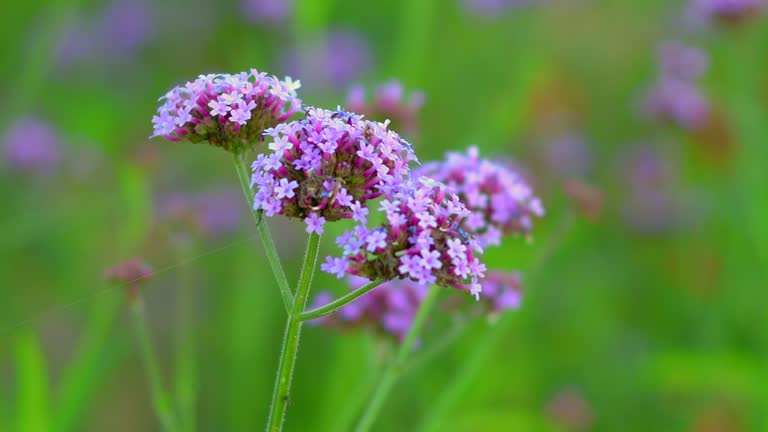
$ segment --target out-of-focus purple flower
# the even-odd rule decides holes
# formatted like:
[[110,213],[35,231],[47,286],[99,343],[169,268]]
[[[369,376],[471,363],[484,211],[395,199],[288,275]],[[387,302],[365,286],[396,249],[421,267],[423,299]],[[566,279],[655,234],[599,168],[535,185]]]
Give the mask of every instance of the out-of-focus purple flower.
[[104,278],[110,282],[124,287],[129,302],[135,300],[139,292],[140,285],[147,281],[153,274],[153,269],[145,261],[137,257],[135,257],[119,263],[104,271]]
[[678,41],[668,41],[662,45],[659,54],[659,71],[662,76],[674,79],[685,80],[693,80],[699,78],[707,71],[709,64],[709,60],[707,54],[699,49],[682,43]]
[[410,135],[416,133],[418,128],[418,116],[426,98],[422,91],[413,91],[407,99],[401,82],[393,79],[380,85],[374,91],[374,97],[372,101],[367,100],[365,88],[360,85],[356,85],[350,88],[347,98],[347,108],[373,119],[390,119],[398,129]]
[[225,235],[238,229],[241,221],[243,209],[240,195],[227,189],[212,189],[198,194],[176,194],[160,199],[157,206],[157,216],[163,221],[183,230],[187,230],[213,237]]
[[479,158],[479,153],[477,147],[472,147],[465,153],[448,153],[445,161],[433,162],[424,165],[418,173],[444,183],[457,194],[470,213],[462,222],[461,228],[476,236],[479,244],[483,247],[500,244],[502,236],[514,233],[528,234],[533,226],[532,216],[543,216],[544,210],[540,200],[534,196],[531,189],[519,175],[501,164]]
[[172,141],[187,140],[191,142],[206,142],[237,154],[249,149],[257,142],[261,141],[264,130],[277,125],[289,119],[301,106],[301,100],[296,96],[296,91],[300,86],[300,82],[291,80],[290,76],[283,81],[252,69],[235,75],[223,74],[202,75],[196,80],[174,88],[160,98],[163,102],[152,120],[154,127],[154,136],[161,136]]
[[589,429],[593,423],[593,413],[590,405],[578,388],[564,388],[556,393],[548,403],[546,409],[549,416],[554,422],[569,431],[580,431]]
[[444,185],[425,176],[389,187],[379,207],[386,217],[386,222],[373,228],[367,228],[364,220],[352,230],[346,231],[336,242],[344,250],[342,258],[329,257],[320,269],[338,275],[346,273],[365,277],[372,280],[410,279],[421,285],[435,284],[469,292],[477,298],[482,289],[479,283],[486,269],[478,257],[484,251],[477,241],[460,227],[464,220],[470,213],[457,196],[449,191]]
[[[382,333],[396,337],[400,342],[404,339],[412,324],[421,303],[427,294],[429,287],[409,280],[394,280],[379,286],[368,293],[341,308],[335,314],[316,319],[310,322],[326,327],[351,328],[363,326],[369,326]],[[323,306],[332,300],[332,296],[327,292],[320,292],[313,301],[313,307]],[[352,277],[349,280],[350,289],[355,290],[370,282],[364,278]]]
[[526,6],[534,4],[540,3],[544,0],[463,0],[464,7],[475,15],[487,17],[492,17],[509,9]]
[[57,168],[61,159],[59,139],[51,126],[39,118],[31,117],[27,117],[17,120],[5,133],[3,139],[4,154],[5,162],[9,169],[21,173],[38,174],[42,175],[49,174]]
[[749,18],[758,14],[768,3],[764,0],[691,0],[688,11],[689,17],[695,24],[703,22],[740,23]]
[[149,43],[155,35],[157,29],[155,19],[155,14],[152,5],[142,0],[113,0],[94,16],[82,17],[73,24],[59,43],[58,50],[59,61],[65,64],[90,59],[123,59],[132,57]]
[[500,313],[506,310],[516,309],[520,306],[522,299],[522,289],[521,276],[519,272],[508,272],[490,271],[482,282],[483,302],[488,305],[489,310],[494,314]]
[[676,183],[675,175],[669,162],[662,153],[652,146],[637,146],[629,150],[622,160],[619,168],[623,177],[627,180],[626,191],[623,195],[624,213],[624,220],[630,228],[641,233],[654,233],[666,231],[678,224],[681,214],[681,206],[674,194]]
[[259,155],[253,165],[251,186],[255,188],[254,210],[263,210],[268,217],[278,214],[304,219],[310,231],[321,233],[323,223],[348,218],[364,223],[368,210],[365,204],[403,181],[409,174],[408,162],[416,159],[411,146],[383,124],[364,120],[359,116],[339,110],[331,111],[310,107],[304,119],[278,125],[264,133],[273,139],[268,145],[271,153]]
[[654,119],[658,121],[671,123],[688,130],[697,130],[703,127],[710,117],[711,107],[709,100],[701,91],[697,84],[688,81],[671,78],[661,78],[649,90],[645,103],[645,107],[649,115]]
[[659,67],[659,76],[646,95],[645,104],[645,110],[656,121],[668,122],[689,130],[698,130],[705,126],[711,115],[711,108],[709,100],[702,92],[696,80],[706,71],[708,64],[707,56],[700,50],[674,41],[665,43],[660,50]]
[[150,5],[141,0],[113,0],[107,7],[103,13],[96,28],[98,36],[102,37],[101,41],[106,44],[106,53],[114,56],[132,53],[141,48],[153,37],[156,30],[154,19]]
[[242,9],[247,19],[254,23],[268,23],[277,24],[286,21],[290,15],[293,7],[292,0],[241,0]]
[[335,30],[301,48],[297,48],[286,53],[284,60],[286,70],[289,74],[304,77],[306,86],[313,89],[330,85],[341,88],[358,79],[370,68],[371,62],[370,48],[367,41],[358,33],[346,30]]
[[543,170],[549,178],[564,180],[582,179],[587,176],[592,166],[592,154],[586,137],[581,133],[571,131],[548,137],[537,144],[534,150],[536,157],[542,165]]

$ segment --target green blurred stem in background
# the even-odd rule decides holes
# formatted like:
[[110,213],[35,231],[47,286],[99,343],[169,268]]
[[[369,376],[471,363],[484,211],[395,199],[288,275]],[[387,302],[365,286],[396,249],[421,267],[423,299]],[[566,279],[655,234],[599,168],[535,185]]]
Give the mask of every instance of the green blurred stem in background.
[[152,406],[164,430],[168,432],[173,432],[177,431],[177,425],[168,395],[163,386],[161,374],[156,355],[151,339],[145,316],[145,308],[140,293],[137,293],[136,298],[131,301],[131,310],[134,322],[137,338],[140,345],[141,353],[152,396]]
[[246,168],[243,154],[234,155],[234,162],[244,196],[253,215],[262,240],[265,252],[274,275],[277,280],[286,312],[290,314],[294,301],[286,275],[283,269],[267,224],[263,219],[261,213],[253,210],[253,195],[250,186],[248,172]]
[[[193,328],[193,322],[195,307],[192,272],[192,266],[181,266],[177,273],[177,326],[174,391],[179,415],[179,430],[183,432],[193,432],[196,428],[197,370],[196,341],[195,337],[196,333]],[[190,240],[180,247],[181,251],[195,250],[194,239]],[[185,254],[180,253],[177,261],[182,262]]]
[[355,430],[358,432],[364,432],[370,429],[377,417],[382,407],[394,384],[400,375],[407,359],[416,341],[427,318],[437,299],[440,289],[437,285],[433,285],[420,306],[413,324],[409,331],[394,360],[390,365],[384,374]]
[[303,265],[297,287],[295,301],[290,315],[288,316],[273,396],[268,422],[267,430],[273,432],[281,431],[289,399],[290,386],[295,365],[302,325],[299,315],[305,308],[318,257],[320,237],[317,233],[310,233]]
[[376,280],[370,282],[364,286],[333,301],[321,307],[298,314],[298,321],[303,321],[310,320],[331,314],[348,303],[356,299],[382,284],[384,280]]

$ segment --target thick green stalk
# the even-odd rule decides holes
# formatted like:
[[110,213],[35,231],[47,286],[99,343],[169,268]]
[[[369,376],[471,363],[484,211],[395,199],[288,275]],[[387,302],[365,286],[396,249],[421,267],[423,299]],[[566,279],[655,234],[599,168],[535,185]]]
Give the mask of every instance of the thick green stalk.
[[428,315],[435,303],[440,290],[439,286],[432,286],[430,290],[419,308],[413,324],[410,329],[394,360],[384,374],[377,387],[369,403],[367,408],[356,427],[356,432],[364,432],[370,429],[377,417],[382,407],[394,384],[402,371],[409,354],[419,335]]
[[164,430],[168,432],[172,432],[176,431],[176,422],[168,395],[163,386],[160,369],[158,363],[156,353],[153,346],[145,318],[145,310],[143,302],[140,296],[131,301],[131,309],[134,321],[137,338],[140,345],[141,354],[149,384],[152,397],[152,406]]
[[309,237],[303,265],[298,284],[294,303],[290,315],[288,316],[279,365],[268,422],[267,430],[271,432],[278,432],[282,430],[288,403],[291,382],[297,356],[302,323],[298,318],[304,309],[309,295],[309,291],[317,262],[320,239],[318,234],[312,233]]
[[325,305],[312,310],[300,313],[298,316],[298,321],[305,321],[315,319],[332,313],[340,308],[370,291],[383,283],[383,280],[376,280],[370,282],[364,286],[337,299]]
[[234,162],[244,196],[252,213],[261,237],[267,258],[273,273],[278,283],[286,312],[290,314],[294,301],[286,275],[283,269],[268,227],[266,221],[262,220],[262,215],[253,209],[254,202],[247,171],[242,155],[234,155]]

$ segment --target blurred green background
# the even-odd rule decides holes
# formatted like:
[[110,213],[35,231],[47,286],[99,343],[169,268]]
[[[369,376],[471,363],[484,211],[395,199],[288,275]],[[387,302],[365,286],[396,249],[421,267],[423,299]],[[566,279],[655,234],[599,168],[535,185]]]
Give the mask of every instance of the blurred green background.
[[[176,395],[196,394],[195,415],[198,430],[261,430],[265,424],[285,318],[278,293],[239,192],[229,155],[212,147],[147,139],[159,95],[203,73],[257,69],[301,79],[304,103],[331,108],[345,104],[349,87],[360,82],[370,91],[387,80],[400,79],[407,93],[421,89],[426,100],[409,137],[422,161],[477,143],[484,155],[515,161],[532,181],[549,214],[535,226],[532,242],[514,238],[486,255],[490,268],[523,271],[524,306],[495,320],[477,318],[466,325],[448,347],[408,369],[385,406],[375,430],[506,431],[768,431],[768,149],[768,22],[757,16],[739,23],[692,32],[682,22],[686,2],[665,0],[531,2],[520,6],[453,0],[162,1],[7,1],[0,20],[0,107],[5,156],[0,177],[0,431],[158,430],[123,294],[103,279],[104,270],[134,255],[144,258],[157,272],[142,287],[165,381]],[[304,330],[286,429],[336,432],[349,429],[395,347],[392,341],[365,330],[342,332],[309,326]],[[711,59],[700,89],[711,102],[713,115],[705,127],[689,130],[650,122],[639,108],[643,94],[657,77],[659,44],[674,38],[701,48]],[[291,281],[296,278],[304,240],[301,224],[270,220]],[[450,312],[437,311],[421,340],[424,350],[454,328]],[[20,162],[12,147],[43,140],[50,145]],[[315,288],[346,289],[330,275],[318,273]],[[321,252],[335,251],[328,235]]]

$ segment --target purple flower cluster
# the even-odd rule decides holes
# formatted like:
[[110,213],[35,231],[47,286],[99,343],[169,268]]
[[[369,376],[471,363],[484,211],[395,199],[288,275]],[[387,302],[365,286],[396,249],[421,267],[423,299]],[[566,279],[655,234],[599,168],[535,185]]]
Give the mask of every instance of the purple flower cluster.
[[373,228],[366,228],[366,217],[358,218],[360,224],[337,239],[337,243],[343,250],[343,257],[328,257],[321,269],[340,278],[347,274],[363,276],[372,280],[377,279],[388,280],[406,278],[423,285],[433,284],[468,291],[477,298],[482,290],[478,280],[484,277],[485,265],[481,263],[478,256],[483,250],[477,241],[459,226],[470,213],[457,196],[449,191],[444,185],[425,176],[387,187],[379,208],[385,215],[387,221]]
[[408,163],[416,158],[410,145],[387,127],[387,123],[379,123],[363,120],[361,116],[341,111],[331,111],[310,107],[304,119],[279,125],[264,132],[273,139],[268,145],[272,153],[259,155],[254,163],[251,185],[256,191],[253,209],[262,210],[270,217],[277,214],[306,220],[307,232],[322,233],[325,222],[348,218],[364,224],[368,213],[367,202],[380,196],[405,180],[410,174]]
[[26,117],[18,120],[5,132],[3,139],[3,146],[5,162],[10,170],[21,173],[40,174],[49,174],[57,168],[61,159],[60,150],[60,144],[57,136],[53,129],[45,122],[35,117]]
[[285,22],[289,17],[292,11],[292,4],[291,0],[241,0],[241,5],[243,13],[248,20],[254,23],[268,23],[277,24]]
[[[345,305],[332,315],[319,318],[310,322],[326,327],[353,328],[364,326],[370,326],[383,333],[394,336],[401,341],[405,338],[414,320],[420,305],[428,291],[428,287],[409,280],[393,280],[382,285],[352,302]],[[320,292],[315,298],[313,304],[315,308],[328,303],[332,300],[332,295],[328,292]],[[348,282],[352,290],[358,289],[367,283],[367,279],[356,277],[351,277]]]
[[690,7],[690,13],[695,17],[709,22],[716,21],[727,23],[739,23],[759,13],[768,3],[764,0],[692,0]]
[[154,136],[160,136],[173,141],[187,140],[191,142],[205,141],[234,153],[239,153],[252,147],[254,143],[261,141],[263,131],[287,120],[301,107],[301,100],[296,96],[296,91],[300,86],[300,82],[291,80],[289,76],[283,81],[252,69],[251,71],[233,75],[225,74],[202,75],[193,82],[189,82],[182,86],[177,86],[160,99],[164,101],[152,121],[154,125]]
[[522,289],[521,276],[519,272],[504,272],[494,271],[488,273],[486,277],[481,283],[482,287],[483,296],[482,300],[494,315],[510,309],[516,309],[521,305]]
[[711,109],[709,100],[702,92],[696,80],[707,70],[708,62],[706,55],[700,50],[675,42],[670,42],[663,45],[660,54],[660,75],[649,91],[646,97],[646,110],[655,119],[672,123],[689,130],[696,130],[702,128],[709,119]]
[[476,15],[487,17],[495,17],[509,9],[532,5],[543,2],[541,0],[463,0],[465,8]]
[[173,229],[190,230],[195,233],[201,233],[213,237],[225,235],[238,229],[242,218],[242,205],[241,196],[234,191],[221,189],[212,189],[200,194],[183,194],[179,193],[160,199],[157,205],[157,215],[160,220],[171,225]]
[[532,228],[532,216],[542,216],[544,211],[540,200],[534,196],[531,189],[521,177],[503,165],[479,158],[477,147],[471,147],[466,154],[458,153],[449,153],[445,161],[427,163],[418,173],[444,183],[452,190],[457,193],[461,201],[469,211],[461,226],[464,230],[477,236],[478,243],[483,247],[500,244],[503,235],[514,233],[528,234]]
[[316,90],[332,86],[336,88],[342,88],[357,80],[370,69],[372,58],[370,47],[368,42],[359,32],[343,29],[332,29],[323,37],[315,38],[305,46],[300,46],[286,51],[282,61],[285,70],[290,74],[303,77],[308,89]]
[[375,89],[372,102],[368,100],[365,88],[361,85],[355,85],[349,90],[347,98],[347,108],[354,112],[362,113],[371,118],[384,118],[392,120],[397,127],[409,134],[414,134],[417,129],[417,117],[425,101],[424,93],[420,91],[414,91],[407,98],[402,84],[395,79],[382,84]]

